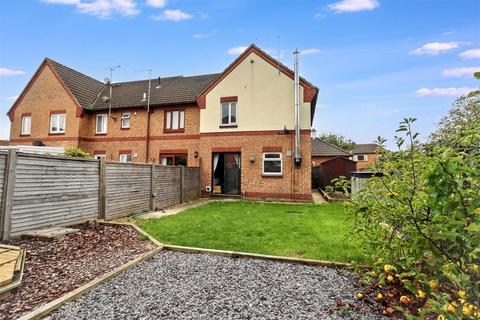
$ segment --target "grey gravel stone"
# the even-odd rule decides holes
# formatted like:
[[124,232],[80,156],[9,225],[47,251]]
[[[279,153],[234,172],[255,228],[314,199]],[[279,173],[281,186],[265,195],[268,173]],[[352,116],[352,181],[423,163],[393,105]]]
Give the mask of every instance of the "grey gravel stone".
[[253,259],[232,258],[203,254],[182,253],[166,251],[158,254],[73,301],[66,304],[51,316],[57,319],[240,319],[382,319],[363,307],[356,311],[351,310],[346,314],[328,311],[334,308],[336,299],[351,300],[354,293],[355,276],[347,271],[318,267]]

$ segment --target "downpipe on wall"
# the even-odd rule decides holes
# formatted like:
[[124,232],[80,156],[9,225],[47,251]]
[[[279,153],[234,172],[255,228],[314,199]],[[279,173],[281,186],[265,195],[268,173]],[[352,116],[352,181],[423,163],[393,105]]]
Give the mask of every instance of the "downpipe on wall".
[[302,160],[302,156],[300,150],[300,88],[299,73],[298,60],[299,52],[297,48],[294,52],[294,107],[295,115],[294,119],[295,125],[295,142],[294,157],[294,161],[295,167],[300,167]]

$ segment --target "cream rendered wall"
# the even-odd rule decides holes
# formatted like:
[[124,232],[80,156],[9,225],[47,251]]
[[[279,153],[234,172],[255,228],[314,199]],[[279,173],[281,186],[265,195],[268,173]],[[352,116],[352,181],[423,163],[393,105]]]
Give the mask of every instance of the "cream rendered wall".
[[[211,91],[206,95],[206,108],[200,111],[200,132],[256,131],[261,130],[282,130],[285,126],[289,129],[294,129],[294,80],[283,73],[277,74],[279,70],[252,52]],[[221,108],[220,97],[238,96],[237,115],[237,128],[220,128]],[[303,88],[301,87],[300,99],[301,103],[300,113],[301,129],[310,129],[311,125],[310,112],[310,103],[303,103]]]

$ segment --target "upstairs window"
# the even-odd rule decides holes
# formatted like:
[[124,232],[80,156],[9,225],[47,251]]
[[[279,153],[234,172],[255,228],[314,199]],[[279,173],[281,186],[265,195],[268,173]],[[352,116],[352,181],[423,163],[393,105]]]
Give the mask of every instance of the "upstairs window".
[[65,113],[57,113],[55,114],[51,114],[50,119],[50,133],[65,133],[65,129],[66,115]]
[[182,131],[184,130],[185,120],[185,114],[184,110],[168,110],[170,111],[165,111],[165,120],[164,131]]
[[122,113],[121,120],[121,127],[122,129],[126,129],[130,128],[130,113]]
[[237,124],[237,102],[225,102],[221,104],[221,125],[224,126],[233,126]]
[[21,135],[30,135],[31,127],[31,116],[29,115],[24,115],[23,117],[22,115],[21,130]]
[[263,156],[262,174],[266,176],[280,176],[283,174],[282,165],[282,153],[278,152],[272,152],[268,153],[264,153]]
[[106,134],[107,132],[107,114],[98,114],[96,117],[96,133],[99,134]]
[[366,155],[356,155],[355,157],[354,155],[354,160],[357,161],[368,161],[368,156]]

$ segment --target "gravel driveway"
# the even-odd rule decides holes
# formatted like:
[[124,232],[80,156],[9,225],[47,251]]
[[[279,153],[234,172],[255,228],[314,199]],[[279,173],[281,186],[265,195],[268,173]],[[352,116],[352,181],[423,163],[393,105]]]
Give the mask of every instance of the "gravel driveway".
[[335,305],[335,300],[352,301],[354,277],[346,271],[294,264],[252,259],[240,259],[203,254],[195,254],[166,251],[160,253],[81,297],[65,305],[51,317],[61,319],[247,319],[380,319],[366,310],[349,311],[348,316],[342,316],[337,312],[329,312]]

